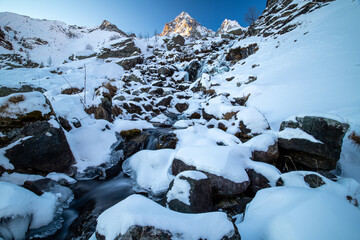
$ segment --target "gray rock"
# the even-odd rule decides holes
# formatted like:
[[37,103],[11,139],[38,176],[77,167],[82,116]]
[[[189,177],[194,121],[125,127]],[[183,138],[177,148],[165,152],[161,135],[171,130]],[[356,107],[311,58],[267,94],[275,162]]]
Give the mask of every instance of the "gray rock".
[[[213,195],[230,196],[236,195],[242,193],[247,189],[250,184],[250,181],[245,181],[240,183],[236,183],[232,181],[221,176],[218,176],[214,174],[203,171],[199,170],[205,173],[209,179],[211,183],[213,192]],[[195,166],[190,166],[184,163],[184,162],[180,160],[175,158],[173,161],[172,166],[172,174],[176,176],[178,174],[184,171],[189,170],[197,170]]]
[[[175,211],[187,213],[199,213],[211,211],[213,207],[212,200],[212,188],[210,180],[203,173],[196,171],[184,171],[177,176],[170,184],[169,189],[167,193],[167,204],[169,208]],[[189,205],[178,199],[173,198],[172,194],[174,193],[179,196],[179,190],[182,193],[188,189],[182,189],[183,184],[182,181],[186,181],[190,185],[190,189],[188,193],[184,193],[189,195]],[[196,179],[193,175],[205,176],[201,179]]]
[[304,139],[299,139],[295,138],[291,139],[287,139],[279,138],[279,144],[281,164],[280,168],[284,171],[295,170],[331,170],[335,168],[340,156],[343,138],[350,125],[335,120],[321,117],[306,116],[304,117],[296,117],[296,121],[286,121],[281,123],[280,132],[286,128],[298,128],[311,135],[316,139],[323,143],[314,142]]

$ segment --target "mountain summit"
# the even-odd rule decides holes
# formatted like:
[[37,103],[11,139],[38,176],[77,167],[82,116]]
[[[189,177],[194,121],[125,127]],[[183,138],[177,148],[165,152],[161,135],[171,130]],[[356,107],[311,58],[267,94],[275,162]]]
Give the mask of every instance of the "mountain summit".
[[177,16],[174,20],[168,23],[166,23],[164,29],[160,35],[161,36],[171,36],[175,34],[179,34],[184,37],[192,37],[194,38],[206,36],[213,36],[214,32],[211,30],[204,27],[193,18],[187,13],[186,12],[182,12],[181,14]]
[[221,34],[230,32],[235,31],[241,31],[242,33],[243,27],[235,20],[233,20],[225,19],[218,30],[217,29],[216,35],[220,35]]

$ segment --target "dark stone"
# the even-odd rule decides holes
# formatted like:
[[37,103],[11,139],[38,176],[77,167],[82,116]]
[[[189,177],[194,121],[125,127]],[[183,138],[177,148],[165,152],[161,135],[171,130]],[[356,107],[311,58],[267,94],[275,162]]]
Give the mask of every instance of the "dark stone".
[[253,169],[246,169],[246,171],[250,180],[250,184],[249,189],[250,190],[254,193],[255,193],[260,190],[266,188],[271,187],[270,183],[269,185],[269,180],[261,174],[257,172]]
[[284,186],[284,182],[282,178],[281,177],[277,180],[276,185],[277,186]]
[[63,131],[61,128],[54,128],[46,121],[37,121],[27,125],[22,131],[27,136],[33,136],[27,139],[7,150],[6,151],[5,155],[14,166],[16,171],[32,174],[46,174],[52,172],[67,173],[72,174],[72,169],[71,167],[75,160],[72,153]]
[[[199,170],[200,171],[206,174],[207,176],[210,180],[212,186],[212,190],[214,195],[229,196],[240,194],[246,190],[250,184],[250,181],[245,181],[241,183],[236,183],[232,181],[221,176],[218,176],[214,174]],[[182,161],[178,159],[174,158],[172,165],[172,174],[176,176],[178,174],[181,172],[188,170],[197,170],[195,166],[190,166],[186,164]]]
[[177,141],[178,143],[178,138],[177,138],[175,133],[172,132],[170,133],[161,134],[158,138],[157,147],[157,149],[175,149],[176,147]]
[[201,116],[198,112],[194,112],[194,114],[193,112],[189,118],[192,119],[200,119],[201,117]]
[[321,177],[315,174],[309,174],[305,176],[304,175],[304,180],[309,186],[309,187],[313,188],[317,188],[325,184],[325,183]]
[[110,22],[106,20],[105,19],[99,27],[100,30],[104,30],[109,31],[117,32],[124,36],[129,36],[126,33],[118,29],[116,25],[110,23]]
[[129,70],[133,68],[138,64],[142,64],[143,62],[143,58],[140,56],[135,56],[127,58],[126,58],[116,63],[119,65],[123,67],[125,71],[126,70]]
[[226,132],[227,131],[227,127],[221,122],[218,123],[218,128]]
[[181,45],[179,46],[183,46],[185,45],[185,41],[184,37],[180,36],[182,35],[176,35],[178,36],[174,36],[172,39],[172,41],[176,44]]
[[120,142],[118,146],[115,146],[114,150],[116,151],[123,150],[123,160],[127,159],[129,157],[137,152],[141,150],[145,147],[150,134],[144,131],[139,134],[135,134],[131,136],[127,137],[126,137]]
[[245,212],[247,204],[251,202],[252,198],[242,194],[239,196],[237,196],[222,198],[215,204],[214,209],[215,210],[219,211],[220,210],[225,212],[230,218],[234,216]]
[[133,113],[140,114],[142,113],[142,108],[139,106],[133,103],[123,103],[123,105],[122,105],[125,110],[127,110],[128,113],[133,114]]
[[122,47],[117,46],[112,48],[112,49],[107,48],[103,48],[102,51],[97,57],[101,59],[114,58],[125,58],[130,57],[135,53],[141,53],[141,50],[134,45],[136,44],[132,41],[128,42],[126,42],[125,46],[120,46]]
[[192,60],[189,65],[185,68],[185,71],[188,72],[189,76],[189,80],[190,82],[194,82],[198,77],[199,70],[200,70],[202,66],[200,62],[196,60]]
[[232,49],[230,49],[228,54],[226,56],[226,61],[231,61],[234,63],[238,61],[242,60],[255,53],[260,49],[256,43],[253,44],[248,45],[250,46],[244,47],[240,47]]
[[[135,239],[144,240],[169,240],[174,239],[172,235],[169,231],[165,230],[158,229],[151,226],[142,226],[134,225],[128,228],[128,229],[123,235],[119,234],[114,240],[137,240]],[[105,240],[105,236],[103,236],[97,232],[95,234],[97,240]]]
[[169,107],[171,102],[173,98],[172,96],[167,96],[169,97],[166,97],[159,101],[156,105],[157,107],[162,106]]
[[58,119],[61,126],[68,132],[72,129],[71,125],[69,124],[68,120],[60,116],[59,115]]
[[[180,176],[179,178],[188,182],[190,186],[189,195],[189,199],[190,205],[185,204],[177,199],[173,199],[167,202],[169,208],[175,211],[186,213],[200,213],[207,212],[211,211],[213,207],[212,198],[212,188],[210,180],[207,178],[198,180],[183,176]],[[169,188],[169,192],[173,188],[176,183],[176,179],[171,182]]]
[[286,121],[281,124],[280,130],[287,128],[299,128],[312,136],[322,142],[322,143],[313,142],[305,139],[287,139],[279,138],[279,143],[280,157],[282,165],[281,167],[283,171],[289,171],[290,169],[305,170],[324,170],[328,171],[336,168],[336,164],[340,157],[343,138],[350,125],[343,123],[341,123],[335,120],[319,117],[311,117],[307,116],[305,117],[297,117],[295,122],[293,121]]
[[184,102],[186,103],[177,103],[175,106],[175,107],[178,111],[182,113],[182,112],[186,111],[189,107],[188,103]]
[[252,152],[252,160],[257,161],[263,162],[271,164],[275,163],[278,160],[279,156],[278,144],[277,142],[268,147],[267,151],[260,151],[256,150]]
[[155,88],[155,89],[150,91],[149,94],[160,96],[162,96],[164,92],[165,91],[161,88]]
[[167,77],[171,77],[173,75],[174,71],[174,69],[173,68],[161,67],[158,69],[158,74],[161,75],[163,75]]
[[86,113],[90,114],[94,114],[95,119],[104,119],[108,121],[112,122],[114,117],[113,118],[112,109],[112,102],[111,98],[107,97],[103,97],[102,99],[101,97],[101,103],[97,106],[92,106],[86,109],[85,110]]
[[212,119],[217,119],[214,115],[206,113],[204,109],[202,111],[202,115],[205,120],[210,121]]

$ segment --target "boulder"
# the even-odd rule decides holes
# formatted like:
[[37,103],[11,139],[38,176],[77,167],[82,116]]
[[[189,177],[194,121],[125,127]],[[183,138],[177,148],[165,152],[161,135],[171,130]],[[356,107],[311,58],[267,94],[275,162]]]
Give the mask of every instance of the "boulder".
[[129,70],[133,68],[138,64],[142,64],[143,62],[143,58],[140,56],[134,56],[126,58],[116,63],[119,65],[123,67],[125,71],[126,70]]
[[5,157],[9,159],[10,163],[14,166],[15,170],[23,173],[34,174],[46,174],[51,172],[55,172],[72,174],[73,170],[71,166],[75,161],[72,153],[64,133],[62,129],[53,127],[46,121],[38,121],[34,122],[28,123],[22,128],[18,131],[28,137],[22,140],[17,144],[6,150]]
[[[294,169],[303,170],[325,170],[327,171],[335,169],[337,162],[340,156],[343,138],[350,125],[332,119],[313,116],[307,116],[303,117],[296,117],[294,121],[283,121],[280,127],[279,140],[280,157],[283,171],[286,171]],[[302,135],[300,136],[286,137],[287,132],[295,132]]]
[[122,150],[123,152],[123,160],[124,160],[128,158],[132,155],[141,150],[144,149],[145,146],[150,135],[150,134],[144,131],[140,131],[139,129],[131,129],[133,130],[123,131],[120,133],[122,137],[123,140],[119,142],[117,146],[114,147],[114,151],[117,151]]
[[271,164],[276,162],[279,157],[278,142],[276,141],[275,143],[269,146],[268,146],[266,151],[256,150],[255,149],[252,153],[252,160],[257,161],[263,162]]
[[172,96],[167,96],[169,97],[165,97],[160,100],[156,105],[157,107],[162,106],[169,107],[173,98]]
[[56,119],[50,103],[42,93],[38,92],[28,92],[26,93],[15,93],[0,99],[0,131],[4,136],[1,137],[1,147],[7,147],[4,150],[4,155],[9,161],[7,168],[13,169],[16,172],[31,174],[40,174],[44,175],[51,172],[59,172],[71,174],[73,173],[72,165],[75,161],[67,140],[63,131]]
[[212,201],[212,187],[210,181],[204,173],[196,171],[184,171],[177,175],[175,179],[170,183],[169,189],[166,195],[167,203],[170,209],[180,212],[189,213],[198,213],[211,211],[213,206]]
[[[216,175],[205,171],[200,171],[202,172],[206,174],[206,175],[209,179],[211,183],[212,189],[214,195],[229,196],[240,194],[246,190],[250,184],[250,181],[246,181],[239,183],[234,182],[221,176]],[[191,170],[199,170],[194,166],[192,166],[188,165],[181,160],[175,158],[173,161],[172,166],[172,174],[175,175],[175,176],[184,171]]]
[[169,67],[160,67],[158,70],[158,74],[161,75],[163,75],[167,77],[171,77],[173,74],[175,70],[173,68]]
[[260,173],[257,172],[253,169],[246,169],[246,171],[250,180],[250,184],[249,189],[250,190],[254,193],[264,188],[266,188],[271,187],[270,182],[267,178]]
[[167,50],[170,51],[175,48],[176,50],[181,51],[180,46],[184,46],[185,44],[185,40],[181,35],[178,35],[174,36],[171,40],[167,42],[166,47],[167,45]]
[[259,50],[258,44],[254,43],[244,47],[231,48],[226,56],[226,61],[230,61],[234,63],[238,61],[242,60],[255,53]]

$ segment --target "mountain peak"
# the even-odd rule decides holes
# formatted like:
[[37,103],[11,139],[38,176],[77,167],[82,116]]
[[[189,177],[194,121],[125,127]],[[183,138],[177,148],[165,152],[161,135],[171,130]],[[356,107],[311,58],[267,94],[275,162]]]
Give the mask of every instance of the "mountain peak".
[[107,20],[103,20],[102,24],[99,27],[100,30],[104,30],[109,31],[117,32],[125,36],[127,36],[127,34],[119,29],[118,28],[116,25],[111,23]]
[[204,27],[193,18],[187,13],[184,11],[179,15],[172,21],[168,23],[166,23],[164,29],[160,35],[161,36],[171,36],[177,34],[178,34],[184,37],[189,37],[196,38],[206,36],[210,36],[214,35],[214,32]]
[[235,20],[225,19],[216,33],[217,35],[229,32],[230,31],[236,29],[242,29],[241,25]]

